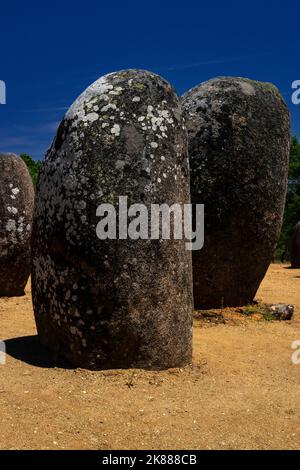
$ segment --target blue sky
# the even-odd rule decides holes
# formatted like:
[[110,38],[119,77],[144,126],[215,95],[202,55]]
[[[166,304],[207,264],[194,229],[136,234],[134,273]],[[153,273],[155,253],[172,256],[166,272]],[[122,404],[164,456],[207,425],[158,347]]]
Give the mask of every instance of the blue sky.
[[300,3],[295,1],[272,1],[230,2],[172,1],[100,1],[70,2],[66,0],[46,2],[19,2],[10,0],[6,6],[0,5],[1,30],[0,35],[0,79],[5,81],[7,88],[7,105],[0,105],[0,151],[25,152],[37,159],[42,159],[55,134],[56,129],[66,110],[83,90],[91,83],[105,73],[128,68],[142,68],[156,72],[170,81],[180,94],[204,80],[220,75],[241,76],[276,83],[291,109],[293,134],[300,134],[300,107],[291,103],[291,83],[295,80],[300,80],[300,42],[299,37]]

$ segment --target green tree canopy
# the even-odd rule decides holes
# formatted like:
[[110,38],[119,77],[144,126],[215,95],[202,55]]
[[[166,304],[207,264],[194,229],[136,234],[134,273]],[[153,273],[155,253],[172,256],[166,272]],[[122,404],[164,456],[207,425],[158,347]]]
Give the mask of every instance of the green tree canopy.
[[300,221],[300,145],[297,137],[293,137],[291,143],[289,170],[289,183],[287,196],[284,217],[282,229],[276,253],[276,257],[279,258],[288,251],[291,238],[296,223]]
[[33,160],[30,156],[25,153],[22,153],[20,156],[23,160],[27,166],[30,174],[31,175],[34,187],[36,187],[37,180],[41,165],[41,161],[37,161]]
[[293,137],[291,143],[290,157],[289,168],[289,178],[291,179],[300,178],[300,145],[298,141],[297,137]]

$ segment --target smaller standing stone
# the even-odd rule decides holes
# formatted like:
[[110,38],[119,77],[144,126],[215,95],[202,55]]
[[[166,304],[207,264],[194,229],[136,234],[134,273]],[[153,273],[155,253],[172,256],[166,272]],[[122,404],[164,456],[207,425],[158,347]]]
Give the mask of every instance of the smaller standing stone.
[[19,296],[24,294],[24,290],[30,274],[30,245],[31,229],[34,201],[34,191],[32,181],[26,166],[22,159],[16,155],[8,153],[9,154],[0,154],[0,296]]
[[300,220],[295,226],[291,242],[290,250],[291,266],[293,268],[300,268]]
[[278,90],[272,84],[259,82],[240,77],[220,77],[201,84],[185,94],[182,103],[185,112],[189,141],[189,152],[191,175],[191,200],[193,204],[205,204],[205,238],[203,250],[193,251],[193,268],[194,304],[196,309],[221,308],[227,306],[233,307],[251,304],[271,261],[281,229],[287,186],[290,139],[290,118],[288,109]]

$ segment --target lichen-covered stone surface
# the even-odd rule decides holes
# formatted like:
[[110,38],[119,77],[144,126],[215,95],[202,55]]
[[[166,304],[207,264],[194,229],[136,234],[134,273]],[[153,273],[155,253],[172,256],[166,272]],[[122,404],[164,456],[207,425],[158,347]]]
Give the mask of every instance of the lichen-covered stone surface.
[[30,273],[30,242],[32,219],[34,200],[34,191],[32,181],[26,166],[21,158],[13,154],[0,154],[0,296],[19,296],[24,294],[24,290]]
[[290,250],[291,267],[294,268],[300,268],[300,222],[298,222],[295,227],[293,233],[291,241]]
[[189,91],[183,96],[183,105],[186,115],[189,138],[189,152],[191,171],[191,185],[192,203],[205,203],[205,240],[203,250],[193,252],[194,299],[196,308],[216,308],[224,306],[236,306],[246,304],[252,301],[270,263],[281,227],[287,186],[288,161],[290,137],[290,122],[288,109],[278,91],[273,85],[240,78],[231,78],[221,77],[206,82]]
[[129,70],[107,75],[95,82],[73,104],[61,124],[43,165],[39,179],[33,231],[33,272],[32,285],[34,309],[38,331],[41,341],[58,354],[68,359],[73,365],[91,369],[126,367],[164,368],[183,365],[191,362],[192,316],[192,280],[191,253],[185,250],[185,242],[180,240],[99,240],[96,235],[96,226],[100,219],[96,215],[96,208],[103,203],[110,203],[117,207],[119,196],[128,196],[128,207],[133,203],[142,203],[149,207],[151,203],[189,203],[189,169],[187,153],[187,136],[182,116],[180,101],[169,84],[158,76],[145,71]]

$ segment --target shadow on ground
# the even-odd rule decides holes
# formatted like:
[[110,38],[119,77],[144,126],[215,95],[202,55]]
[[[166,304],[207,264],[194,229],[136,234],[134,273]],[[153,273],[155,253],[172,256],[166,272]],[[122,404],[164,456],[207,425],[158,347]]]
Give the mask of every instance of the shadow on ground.
[[60,358],[56,357],[45,347],[41,344],[39,340],[38,335],[33,335],[31,336],[26,336],[5,340],[6,349],[6,353],[10,356],[16,359],[36,367],[45,368],[63,367],[64,368],[71,369],[72,367]]

